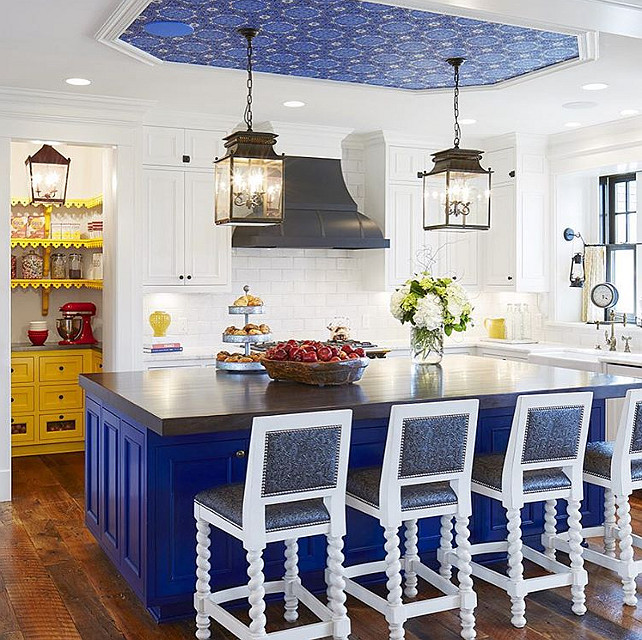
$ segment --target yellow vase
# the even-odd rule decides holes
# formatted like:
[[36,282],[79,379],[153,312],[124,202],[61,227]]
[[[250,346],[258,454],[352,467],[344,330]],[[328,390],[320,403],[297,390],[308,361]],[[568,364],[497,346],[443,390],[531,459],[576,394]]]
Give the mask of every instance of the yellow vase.
[[165,337],[168,329],[171,323],[171,315],[166,312],[157,310],[150,314],[149,321],[154,333],[154,337]]

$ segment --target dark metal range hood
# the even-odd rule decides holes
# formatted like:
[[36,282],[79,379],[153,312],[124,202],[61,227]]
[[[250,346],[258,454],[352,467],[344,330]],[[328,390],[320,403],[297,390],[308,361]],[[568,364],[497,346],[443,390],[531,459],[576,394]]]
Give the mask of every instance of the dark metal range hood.
[[346,249],[372,249],[389,248],[390,244],[374,221],[358,212],[356,204],[348,192],[343,176],[340,159],[332,159],[286,156],[284,171],[285,178],[284,211],[284,221],[281,225],[265,226],[240,226],[235,228],[231,246],[250,248],[323,248]]

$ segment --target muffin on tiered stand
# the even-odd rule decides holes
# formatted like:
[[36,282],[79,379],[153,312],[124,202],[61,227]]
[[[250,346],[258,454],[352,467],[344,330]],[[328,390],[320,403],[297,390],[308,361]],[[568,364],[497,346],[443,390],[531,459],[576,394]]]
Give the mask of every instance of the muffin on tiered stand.
[[244,294],[228,307],[228,314],[235,316],[244,316],[245,323],[243,327],[232,325],[225,330],[222,339],[224,343],[236,344],[243,347],[243,352],[234,352],[222,351],[217,354],[216,368],[220,370],[237,373],[265,373],[265,369],[261,363],[261,356],[251,352],[251,344],[270,342],[272,339],[270,327],[263,323],[259,324],[250,322],[250,317],[264,313],[263,301],[259,297],[249,294],[249,285],[243,286]]

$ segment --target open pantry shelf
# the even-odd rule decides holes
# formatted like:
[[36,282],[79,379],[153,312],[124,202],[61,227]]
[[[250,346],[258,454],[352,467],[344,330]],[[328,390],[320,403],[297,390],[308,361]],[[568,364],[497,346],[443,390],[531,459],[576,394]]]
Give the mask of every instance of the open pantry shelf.
[[56,248],[60,247],[67,248],[103,248],[103,238],[91,239],[48,239],[26,238],[11,238],[11,248],[20,247],[24,248],[31,247],[47,247]]
[[[67,209],[76,208],[92,209],[101,206],[103,202],[102,194],[94,197],[85,199],[67,199],[63,205],[56,205]],[[16,205],[29,206],[32,204],[31,197],[11,197],[11,206]],[[47,207],[52,205],[43,204],[39,206]]]
[[103,289],[103,280],[73,279],[64,279],[56,280],[47,278],[45,279],[11,279],[11,288],[21,288],[26,289],[30,287],[37,289],[37,288],[48,289],[52,288],[57,289],[64,288],[68,289],[73,288],[78,288]]

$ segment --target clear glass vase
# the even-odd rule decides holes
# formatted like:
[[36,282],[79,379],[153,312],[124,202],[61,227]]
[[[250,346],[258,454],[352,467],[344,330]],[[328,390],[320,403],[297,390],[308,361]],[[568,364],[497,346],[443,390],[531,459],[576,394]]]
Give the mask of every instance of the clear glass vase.
[[424,365],[434,365],[440,363],[443,357],[443,347],[444,333],[442,327],[431,331],[423,328],[413,327],[411,331],[411,352],[413,363]]

